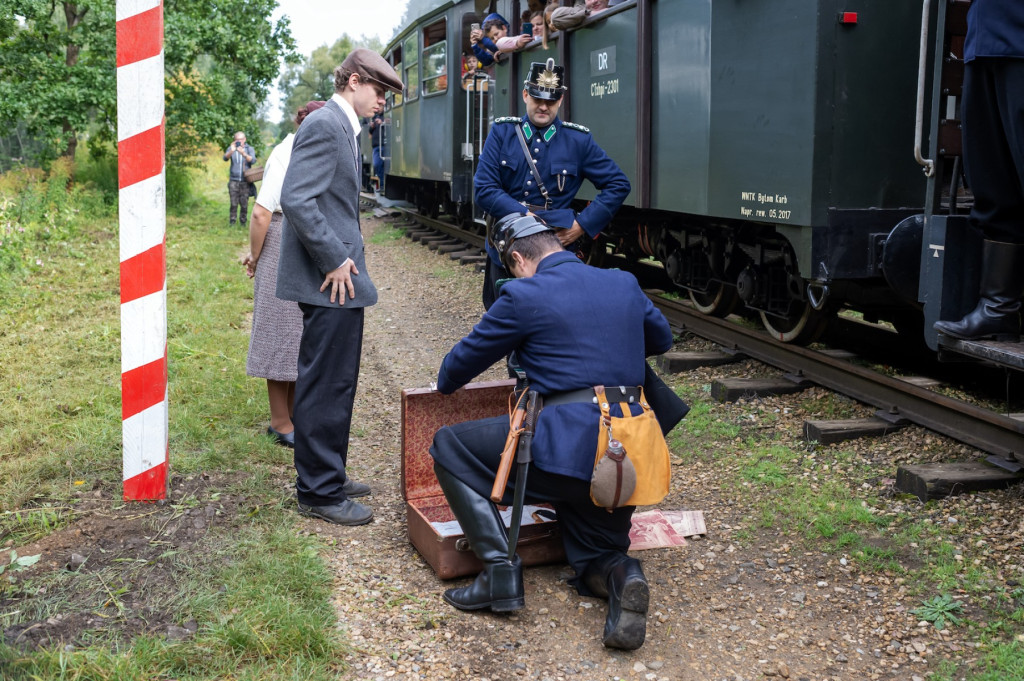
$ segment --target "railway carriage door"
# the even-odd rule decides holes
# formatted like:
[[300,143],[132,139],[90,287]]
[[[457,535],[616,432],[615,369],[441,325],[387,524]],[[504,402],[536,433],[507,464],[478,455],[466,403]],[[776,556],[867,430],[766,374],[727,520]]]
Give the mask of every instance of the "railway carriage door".
[[[464,94],[464,109],[462,113],[464,124],[464,131],[461,137],[461,149],[460,160],[463,165],[463,170],[471,179],[475,173],[478,160],[483,147],[491,118],[493,82],[493,67],[481,67],[472,50],[470,40],[470,33],[473,25],[481,22],[480,14],[466,13],[461,18],[462,38],[461,74],[461,89]],[[482,213],[477,210],[474,203],[472,215],[475,222],[483,223]]]

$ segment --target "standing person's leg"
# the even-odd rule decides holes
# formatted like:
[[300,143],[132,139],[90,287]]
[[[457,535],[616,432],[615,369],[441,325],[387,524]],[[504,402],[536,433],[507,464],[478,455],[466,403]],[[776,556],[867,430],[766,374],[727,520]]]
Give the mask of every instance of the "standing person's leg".
[[229,224],[232,225],[236,224],[237,209],[235,181],[231,180],[228,182],[229,202]]
[[993,339],[1001,341],[1019,340],[1020,318],[1020,297],[1024,289],[1024,183],[1020,173],[1024,168],[1024,152],[1019,147],[1024,141],[1024,94],[1018,91],[1024,84],[1024,72],[1017,60],[981,58],[966,64],[962,103],[962,116],[965,171],[975,199],[970,221],[984,235],[979,301],[975,309],[959,321],[938,321],[934,326],[940,332],[961,339]]
[[[271,419],[270,426],[278,437],[292,435],[294,428],[291,418],[291,404],[290,400],[292,393],[293,382],[267,379],[268,397]],[[294,445],[294,439],[285,437],[284,445],[289,441]]]
[[300,304],[303,314],[303,332],[300,344],[294,406],[296,489],[301,511],[341,524],[362,524],[372,519],[372,510],[348,498],[370,493],[369,487],[348,478],[346,469],[352,410],[358,379],[363,327],[363,308],[329,307]]

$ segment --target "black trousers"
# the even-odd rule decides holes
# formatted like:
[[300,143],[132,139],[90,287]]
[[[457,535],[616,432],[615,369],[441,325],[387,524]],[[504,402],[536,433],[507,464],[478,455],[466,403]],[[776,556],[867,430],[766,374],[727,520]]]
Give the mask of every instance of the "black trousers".
[[987,239],[1024,245],[1024,59],[990,58],[976,58],[966,64],[962,103],[963,146],[965,170],[975,201],[970,220]]
[[498,290],[496,285],[499,280],[513,277],[503,266],[494,263],[488,254],[484,275],[484,281],[482,295],[484,309],[487,311],[497,298],[497,294]]
[[300,503],[316,506],[338,504],[347,498],[342,489],[345,482],[351,417],[358,380],[364,317],[364,308],[326,307],[299,303],[303,314],[303,330],[300,343],[294,405],[295,448],[294,459],[297,476],[297,496]]
[[[623,555],[629,549],[629,534],[634,507],[624,507],[610,512],[595,505],[589,497],[589,482],[544,471],[531,464],[528,472],[526,500],[531,503],[550,503],[556,511],[567,557],[577,576],[574,584],[581,595],[594,596],[579,579],[592,561],[610,555]],[[509,421],[507,415],[442,427],[435,435],[430,451],[436,462],[461,480],[484,498],[489,497],[505,440],[509,430]],[[511,505],[517,469],[515,463],[502,503]]]

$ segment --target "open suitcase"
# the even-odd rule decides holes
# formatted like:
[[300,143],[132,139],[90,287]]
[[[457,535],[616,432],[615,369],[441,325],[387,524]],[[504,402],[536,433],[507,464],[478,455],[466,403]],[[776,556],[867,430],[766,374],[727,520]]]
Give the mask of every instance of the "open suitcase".
[[[484,568],[472,551],[458,526],[436,479],[429,450],[434,435],[441,426],[508,413],[508,400],[515,380],[471,383],[450,396],[428,389],[407,389],[402,391],[402,488],[406,503],[408,534],[411,542],[440,578],[447,579],[478,573]],[[517,551],[524,565],[531,565],[563,561],[565,557],[557,524],[543,508],[539,513],[528,507],[524,515]],[[510,509],[504,509],[503,516],[508,526],[510,517]]]

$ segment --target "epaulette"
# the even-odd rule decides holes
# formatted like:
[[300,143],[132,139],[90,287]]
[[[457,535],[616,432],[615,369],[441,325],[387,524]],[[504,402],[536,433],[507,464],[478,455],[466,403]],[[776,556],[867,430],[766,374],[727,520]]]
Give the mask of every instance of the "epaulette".
[[512,116],[505,117],[500,117],[495,119],[494,122],[495,124],[502,123],[519,123],[521,120],[521,118]]
[[590,129],[582,125],[570,122],[563,121],[562,126],[585,133],[590,134]]

